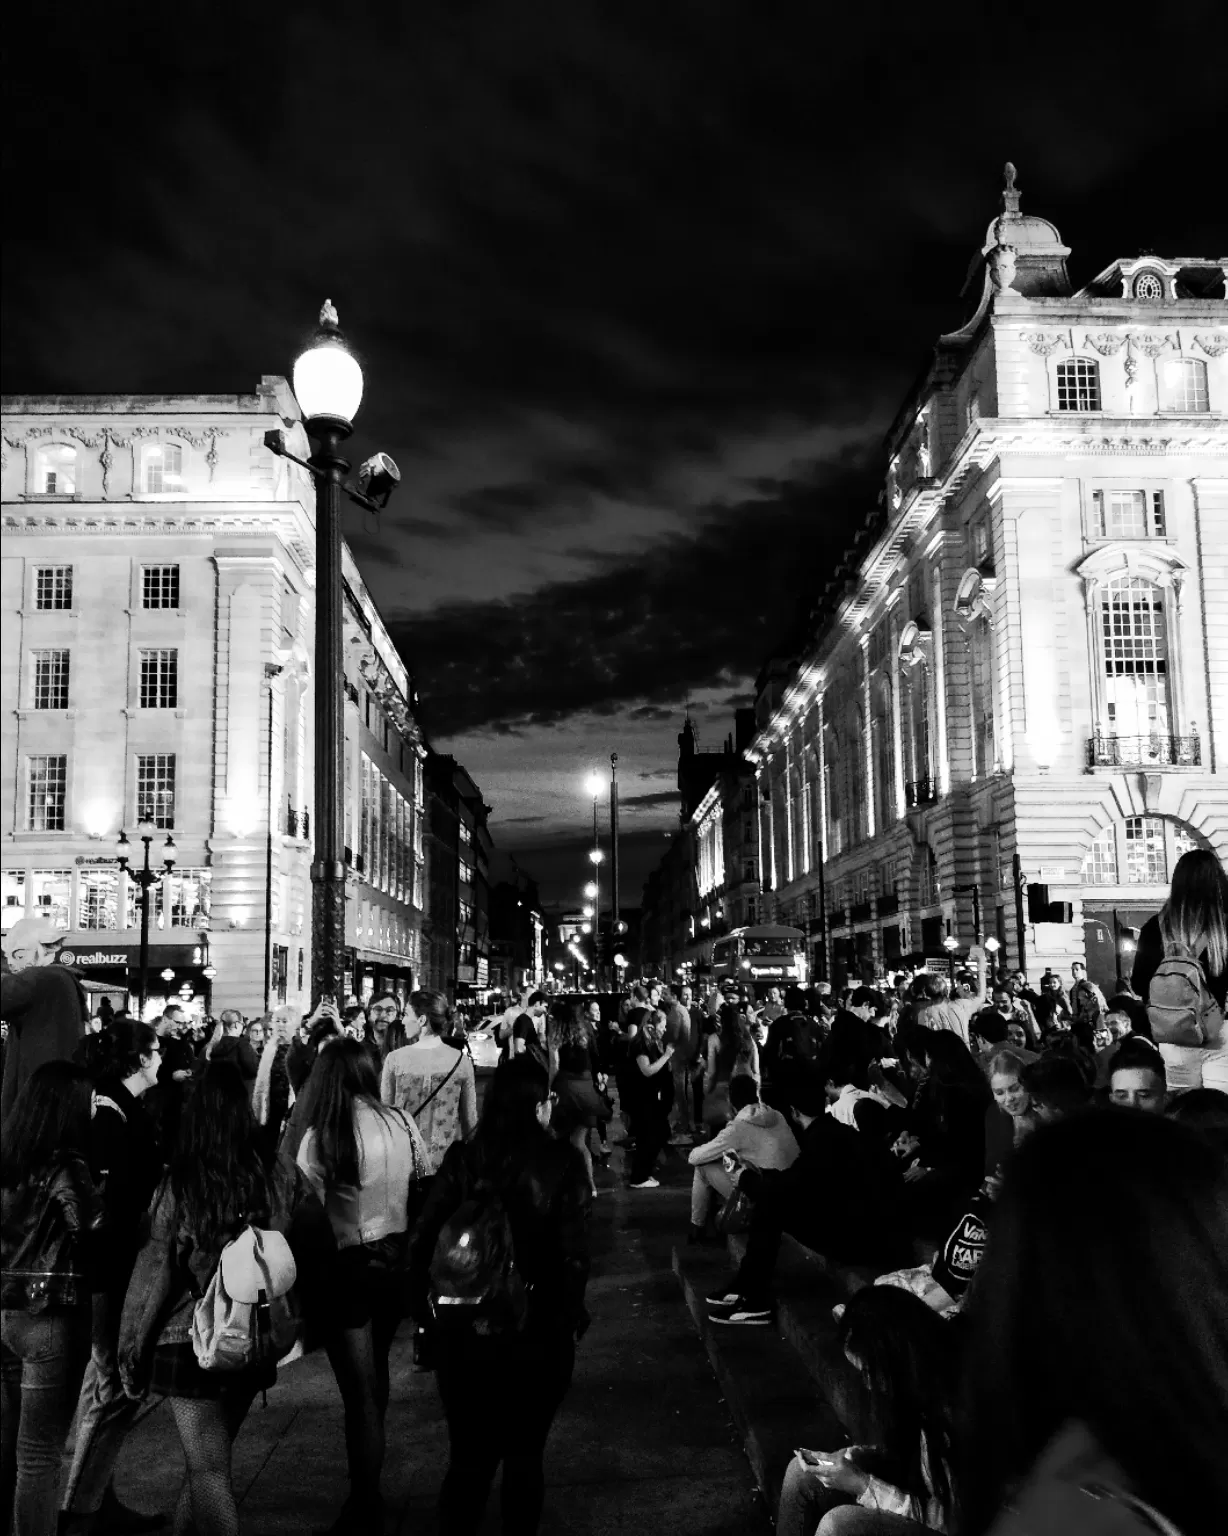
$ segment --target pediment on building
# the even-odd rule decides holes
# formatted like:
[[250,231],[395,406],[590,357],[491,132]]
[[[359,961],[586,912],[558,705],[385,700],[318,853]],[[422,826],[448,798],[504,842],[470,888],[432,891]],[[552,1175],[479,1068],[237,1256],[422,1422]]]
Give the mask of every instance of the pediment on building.
[[1189,568],[1186,561],[1167,548],[1153,549],[1136,544],[1112,543],[1097,548],[1075,567],[1075,573],[1090,587],[1124,574],[1140,576],[1161,586],[1180,586]]

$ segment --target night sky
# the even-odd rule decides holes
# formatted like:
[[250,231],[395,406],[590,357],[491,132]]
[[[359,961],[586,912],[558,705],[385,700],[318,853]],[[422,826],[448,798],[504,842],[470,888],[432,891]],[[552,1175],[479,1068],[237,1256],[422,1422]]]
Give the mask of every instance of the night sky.
[[591,813],[581,781],[619,751],[628,901],[676,824],[675,739],[688,696],[703,748],[718,748],[764,657],[784,641],[879,491],[883,434],[936,336],[963,318],[958,291],[997,205],[1003,161],[1017,163],[1024,208],[1058,223],[1079,285],[1121,255],[1221,256],[1228,245],[1222,182],[1224,28],[1219,6],[1193,0],[1168,20],[1089,8],[911,7],[523,0],[518,4],[128,4],[31,5],[6,36],[3,358],[5,392],[250,392],[262,374],[284,373],[327,294],[364,363],[368,388],[353,442],[355,461],[380,446],[400,463],[404,485],[381,520],[348,512],[347,537],[418,682],[428,734],[468,765],[494,809],[492,833],[554,900],[569,899],[586,876],[577,848]]

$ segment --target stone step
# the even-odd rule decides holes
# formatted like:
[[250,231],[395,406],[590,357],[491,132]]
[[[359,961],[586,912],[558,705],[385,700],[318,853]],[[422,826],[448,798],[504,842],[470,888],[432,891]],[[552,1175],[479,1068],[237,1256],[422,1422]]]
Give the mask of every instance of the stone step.
[[772,1327],[752,1328],[723,1327],[711,1321],[705,1296],[728,1277],[727,1258],[721,1250],[674,1248],[673,1265],[757,1484],[771,1515],[774,1519],[785,1471],[796,1447],[838,1445],[846,1438],[799,1356]]

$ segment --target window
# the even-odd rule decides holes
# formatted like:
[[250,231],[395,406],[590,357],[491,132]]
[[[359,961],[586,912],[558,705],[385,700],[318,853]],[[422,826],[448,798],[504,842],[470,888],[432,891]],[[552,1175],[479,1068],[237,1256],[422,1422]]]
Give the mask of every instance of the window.
[[1094,361],[1083,359],[1073,359],[1058,363],[1056,369],[1058,405],[1058,411],[1091,412],[1100,410],[1100,390],[1098,365]]
[[1102,597],[1101,615],[1105,676],[1105,728],[1110,735],[1140,737],[1168,732],[1167,653],[1166,623],[1162,590],[1144,579],[1124,574],[1109,581]]
[[73,568],[70,564],[37,567],[35,586],[35,606],[37,610],[71,610],[73,603]]
[[70,870],[36,870],[31,872],[32,898],[31,914],[51,923],[57,929],[67,930],[70,926],[69,909],[72,876]]
[[5,932],[25,915],[26,891],[26,871],[22,869],[13,869],[5,868],[0,876],[0,930]]
[[1100,833],[1093,842],[1084,862],[1082,877],[1084,884],[1099,885],[1118,885],[1118,874],[1115,827],[1111,826]]
[[1161,302],[1164,297],[1164,289],[1162,279],[1155,272],[1145,271],[1136,276],[1133,286],[1133,297],[1137,300],[1148,302]]
[[69,445],[54,444],[41,449],[36,456],[35,487],[36,494],[51,495],[74,495],[77,489],[77,450]]
[[932,848],[925,844],[921,852],[921,864],[919,882],[919,904],[923,907],[938,905],[941,899],[937,860]]
[[177,649],[141,649],[140,654],[140,708],[145,709],[177,709]]
[[69,650],[38,650],[33,653],[33,708],[38,709],[59,710],[68,709],[69,681]]
[[118,925],[118,870],[114,868],[95,868],[81,871],[78,888],[78,928],[85,930],[115,930]]
[[53,832],[65,830],[66,780],[67,759],[65,755],[40,755],[27,758],[28,780],[28,828],[32,831]]
[[988,515],[983,513],[971,520],[968,526],[968,549],[969,563],[984,574],[992,574],[994,569],[991,533]]
[[1165,883],[1169,880],[1164,835],[1164,823],[1160,817],[1127,817],[1125,824],[1126,882],[1132,884]]
[[209,921],[211,878],[212,871],[208,868],[174,868],[157,887],[156,924],[158,928],[207,929]]
[[976,776],[983,777],[993,773],[997,766],[995,729],[993,676],[994,652],[993,632],[986,618],[982,615],[975,618],[968,627],[969,660],[971,685],[970,698]]
[[176,444],[154,444],[146,449],[144,461],[144,489],[146,494],[163,494],[181,491],[183,487],[183,449]]
[[1152,537],[1163,538],[1166,533],[1164,494],[1161,490],[1096,489],[1092,492],[1093,512],[1093,537],[1126,540]]
[[180,605],[180,588],[179,565],[142,566],[142,608],[147,609],[178,609]]
[[909,578],[907,596],[909,618],[916,621],[922,630],[929,628],[927,620],[928,606],[927,574],[924,566],[915,568]]
[[156,828],[171,829],[174,825],[176,759],[174,754],[138,755],[137,762],[137,790],[136,821],[152,821]]
[[1205,412],[1209,409],[1206,364],[1196,359],[1169,359],[1162,364],[1160,372],[1160,410],[1182,413]]

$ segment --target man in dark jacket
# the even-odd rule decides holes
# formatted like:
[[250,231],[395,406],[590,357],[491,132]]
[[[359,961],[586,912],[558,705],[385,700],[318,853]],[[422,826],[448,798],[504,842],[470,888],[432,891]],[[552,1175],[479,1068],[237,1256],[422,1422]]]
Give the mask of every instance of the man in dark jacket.
[[57,962],[64,935],[42,919],[23,918],[5,934],[5,955],[8,967],[0,978],[0,1015],[9,1025],[0,1095],[0,1120],[6,1119],[21,1089],[35,1069],[49,1060],[70,1060],[84,1035],[87,1009],[77,972]]
[[219,1018],[225,1032],[214,1046],[209,1059],[214,1062],[228,1061],[236,1066],[250,1095],[258,1072],[258,1063],[255,1052],[245,1034],[246,1022],[242,1013],[235,1009],[225,1009]]
[[746,1253],[732,1285],[708,1297],[714,1322],[735,1325],[762,1325],[770,1321],[772,1279],[782,1237],[786,1232],[813,1249],[838,1262],[873,1266],[885,1270],[908,1262],[909,1252],[902,1180],[888,1152],[873,1138],[841,1124],[826,1113],[826,1091],[821,1073],[800,1072],[791,1083],[789,1095],[800,1151],[797,1160],[785,1171],[742,1169],[737,1186],[754,1200]]

